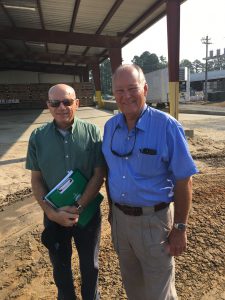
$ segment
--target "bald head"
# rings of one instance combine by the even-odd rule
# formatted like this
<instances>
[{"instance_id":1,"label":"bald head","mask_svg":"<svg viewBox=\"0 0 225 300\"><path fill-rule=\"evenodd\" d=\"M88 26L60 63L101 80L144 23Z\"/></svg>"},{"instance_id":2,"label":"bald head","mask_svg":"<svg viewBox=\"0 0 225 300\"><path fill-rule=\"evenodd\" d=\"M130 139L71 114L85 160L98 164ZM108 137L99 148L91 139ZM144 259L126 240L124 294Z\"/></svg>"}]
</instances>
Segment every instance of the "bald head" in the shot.
<instances>
[{"instance_id":1,"label":"bald head","mask_svg":"<svg viewBox=\"0 0 225 300\"><path fill-rule=\"evenodd\" d=\"M53 86L49 89L48 96L50 100L55 99L61 98L60 97L60 95L63 95L71 99L76 99L76 96L75 91L71 86L64 84L58 84Z\"/></svg>"}]
</instances>

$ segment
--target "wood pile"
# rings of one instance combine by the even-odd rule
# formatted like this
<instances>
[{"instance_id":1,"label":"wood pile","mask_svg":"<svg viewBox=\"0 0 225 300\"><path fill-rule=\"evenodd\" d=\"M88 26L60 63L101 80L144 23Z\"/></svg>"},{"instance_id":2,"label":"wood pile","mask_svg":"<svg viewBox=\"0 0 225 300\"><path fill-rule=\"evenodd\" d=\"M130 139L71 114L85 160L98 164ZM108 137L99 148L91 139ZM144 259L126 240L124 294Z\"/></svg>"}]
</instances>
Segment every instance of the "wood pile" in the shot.
<instances>
[{"instance_id":1,"label":"wood pile","mask_svg":"<svg viewBox=\"0 0 225 300\"><path fill-rule=\"evenodd\" d=\"M43 109L47 108L46 102L48 98L48 91L50 87L55 84L45 83L39 84L0 84L0 110L9 109L39 109L37 108ZM82 83L71 83L67 84L70 85L75 89L77 97L80 99L80 106L94 106L94 87L92 83L88 82L84 82Z\"/></svg>"}]
</instances>

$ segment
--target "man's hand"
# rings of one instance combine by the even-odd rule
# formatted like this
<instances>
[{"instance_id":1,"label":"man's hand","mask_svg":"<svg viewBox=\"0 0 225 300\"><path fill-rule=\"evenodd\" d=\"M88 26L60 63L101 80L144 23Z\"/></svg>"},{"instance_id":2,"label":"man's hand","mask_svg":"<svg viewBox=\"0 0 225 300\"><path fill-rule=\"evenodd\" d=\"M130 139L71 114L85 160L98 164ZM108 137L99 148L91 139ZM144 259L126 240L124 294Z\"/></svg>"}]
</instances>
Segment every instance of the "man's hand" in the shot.
<instances>
[{"instance_id":1,"label":"man's hand","mask_svg":"<svg viewBox=\"0 0 225 300\"><path fill-rule=\"evenodd\" d=\"M187 244L187 237L186 230L180 230L173 228L170 233L168 239L168 244L166 245L166 249L168 253L172 256L177 256L181 255L185 250L186 252Z\"/></svg>"},{"instance_id":2,"label":"man's hand","mask_svg":"<svg viewBox=\"0 0 225 300\"><path fill-rule=\"evenodd\" d=\"M59 208L51 215L50 219L55 222L65 227L71 227L77 224L79 217L79 215L77 211L77 208L72 206L65 206L60 208Z\"/></svg>"}]
</instances>

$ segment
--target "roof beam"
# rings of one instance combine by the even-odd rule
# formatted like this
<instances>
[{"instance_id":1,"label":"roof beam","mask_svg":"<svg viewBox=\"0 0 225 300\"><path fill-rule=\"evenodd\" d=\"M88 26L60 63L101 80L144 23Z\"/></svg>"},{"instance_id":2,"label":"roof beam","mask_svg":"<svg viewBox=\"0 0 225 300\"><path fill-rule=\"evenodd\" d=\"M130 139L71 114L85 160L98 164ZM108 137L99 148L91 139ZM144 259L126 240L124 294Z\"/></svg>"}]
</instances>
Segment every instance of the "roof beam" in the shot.
<instances>
[{"instance_id":1,"label":"roof beam","mask_svg":"<svg viewBox=\"0 0 225 300\"><path fill-rule=\"evenodd\" d=\"M137 37L147 29L153 25L157 22L166 15L165 14L163 11L162 13L155 18L149 22L143 27L140 29L134 34L133 34L123 43L122 44L123 48L126 45L135 38Z\"/></svg>"},{"instance_id":2,"label":"roof beam","mask_svg":"<svg viewBox=\"0 0 225 300\"><path fill-rule=\"evenodd\" d=\"M88 34L69 32L58 31L38 29L20 28L10 27L6 27L0 26L0 38L9 39L22 40L38 42L44 42L60 44L68 44L81 46L100 47L104 48L119 47L121 46L121 40L119 37Z\"/></svg>"},{"instance_id":3,"label":"roof beam","mask_svg":"<svg viewBox=\"0 0 225 300\"><path fill-rule=\"evenodd\" d=\"M14 61L1 61L0 68L0 70L20 70L37 72L52 73L60 74L81 75L87 71L86 67L81 67L69 66L53 64L33 63L24 62L18 61L12 60Z\"/></svg>"},{"instance_id":4,"label":"roof beam","mask_svg":"<svg viewBox=\"0 0 225 300\"><path fill-rule=\"evenodd\" d=\"M75 3L74 7L73 12L72 18L70 26L70 32L74 32L73 31L75 24L79 8L80 4L80 0L76 0ZM69 46L68 44L66 45L65 54L67 54Z\"/></svg>"},{"instance_id":5,"label":"roof beam","mask_svg":"<svg viewBox=\"0 0 225 300\"><path fill-rule=\"evenodd\" d=\"M124 0L116 0L114 4L111 8L103 21L95 33L99 35L102 32L109 22L120 6ZM84 51L83 54L84 56L88 52L89 48L88 46Z\"/></svg>"},{"instance_id":6,"label":"roof beam","mask_svg":"<svg viewBox=\"0 0 225 300\"><path fill-rule=\"evenodd\" d=\"M133 31L131 30L133 30L148 17L152 14L159 8L164 4L165 4L166 0L158 0L160 1L156 1L154 5L152 5L147 9L143 15L142 15L132 24L122 33L121 34L122 37L127 37L125 36ZM164 14L165 16L165 13Z\"/></svg>"},{"instance_id":7,"label":"roof beam","mask_svg":"<svg viewBox=\"0 0 225 300\"><path fill-rule=\"evenodd\" d=\"M20 52L10 51L9 49L6 51L0 51L1 59L11 60L14 59L19 60L23 59L21 60L48 61L52 61L64 63L76 63L78 62L82 64L92 64L97 62L99 57L91 56L71 55L59 54L53 53L33 52Z\"/></svg>"},{"instance_id":8,"label":"roof beam","mask_svg":"<svg viewBox=\"0 0 225 300\"><path fill-rule=\"evenodd\" d=\"M45 29L45 25L43 16L42 9L41 5L40 0L36 0L37 6L38 11L39 15L42 28L43 29ZM48 53L48 46L46 41L45 43L45 48Z\"/></svg>"},{"instance_id":9,"label":"roof beam","mask_svg":"<svg viewBox=\"0 0 225 300\"><path fill-rule=\"evenodd\" d=\"M15 24L7 9L4 7L3 3L0 2L0 6L4 12L12 26L15 27Z\"/></svg>"},{"instance_id":10,"label":"roof beam","mask_svg":"<svg viewBox=\"0 0 225 300\"><path fill-rule=\"evenodd\" d=\"M124 0L116 0L114 4L110 10L109 11L105 18L96 32L96 34L101 34L101 33L107 25L120 6Z\"/></svg>"}]
</instances>

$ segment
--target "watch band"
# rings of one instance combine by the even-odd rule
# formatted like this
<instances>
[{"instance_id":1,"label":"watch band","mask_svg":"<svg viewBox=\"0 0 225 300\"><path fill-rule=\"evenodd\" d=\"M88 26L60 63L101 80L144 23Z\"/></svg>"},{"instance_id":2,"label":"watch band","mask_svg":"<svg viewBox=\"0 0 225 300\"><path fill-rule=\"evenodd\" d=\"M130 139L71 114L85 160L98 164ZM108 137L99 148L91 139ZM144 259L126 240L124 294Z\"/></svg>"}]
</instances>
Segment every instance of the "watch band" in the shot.
<instances>
[{"instance_id":1,"label":"watch band","mask_svg":"<svg viewBox=\"0 0 225 300\"><path fill-rule=\"evenodd\" d=\"M174 223L174 228L178 230L183 231L187 229L187 224L181 223Z\"/></svg>"},{"instance_id":2,"label":"watch band","mask_svg":"<svg viewBox=\"0 0 225 300\"><path fill-rule=\"evenodd\" d=\"M76 201L74 204L77 209L79 214L81 214L83 212L84 208L83 206Z\"/></svg>"}]
</instances>

